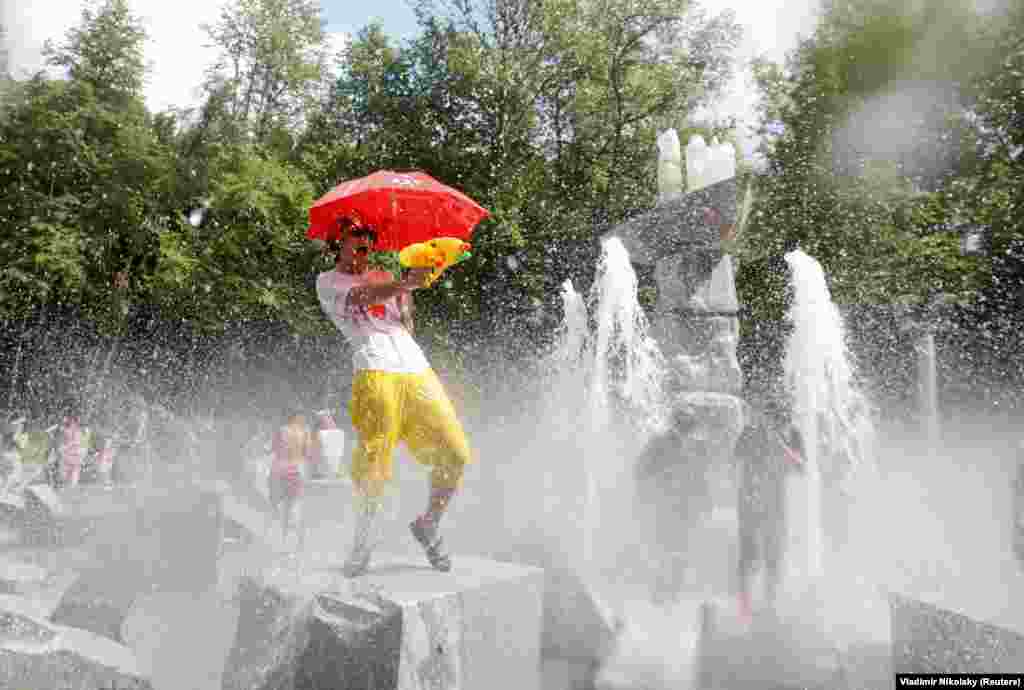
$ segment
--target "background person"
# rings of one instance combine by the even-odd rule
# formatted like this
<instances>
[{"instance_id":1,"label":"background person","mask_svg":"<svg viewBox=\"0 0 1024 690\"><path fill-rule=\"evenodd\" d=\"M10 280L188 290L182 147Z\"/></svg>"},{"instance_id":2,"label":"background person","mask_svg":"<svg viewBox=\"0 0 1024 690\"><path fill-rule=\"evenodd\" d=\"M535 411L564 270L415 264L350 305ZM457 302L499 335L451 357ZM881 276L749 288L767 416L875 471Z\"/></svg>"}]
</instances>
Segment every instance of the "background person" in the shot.
<instances>
[{"instance_id":1,"label":"background person","mask_svg":"<svg viewBox=\"0 0 1024 690\"><path fill-rule=\"evenodd\" d=\"M312 439L304 417L298 410L290 410L285 417L285 424L273 434L272 445L272 462L268 479L270 501L278 517L283 540L286 545L292 533L296 534L296 545L299 550L303 549L305 536L305 526L302 519L302 499L304 492L306 465L312 451Z\"/></svg>"},{"instance_id":2,"label":"background person","mask_svg":"<svg viewBox=\"0 0 1024 690\"><path fill-rule=\"evenodd\" d=\"M780 580L780 569L783 562L787 531L785 479L789 473L804 471L804 450L802 437L782 408L753 406L752 419L741 435L734 452L739 465L738 517L739 521L739 586L738 601L741 617L748 621L752 615L752 580L757 571L763 566L765 578L765 599L774 603Z\"/></svg>"},{"instance_id":3,"label":"background person","mask_svg":"<svg viewBox=\"0 0 1024 690\"><path fill-rule=\"evenodd\" d=\"M64 415L57 431L57 446L59 461L59 469L58 480L62 487L73 487L78 485L80 479L83 459L88 446L88 439L86 430L82 428L80 417L73 403L65 403Z\"/></svg>"},{"instance_id":4,"label":"background person","mask_svg":"<svg viewBox=\"0 0 1024 690\"><path fill-rule=\"evenodd\" d=\"M24 424L24 418L12 418L0 421L0 493L4 493L17 486L21 479L22 473L22 462L21 458L22 446L19 442Z\"/></svg>"}]
</instances>

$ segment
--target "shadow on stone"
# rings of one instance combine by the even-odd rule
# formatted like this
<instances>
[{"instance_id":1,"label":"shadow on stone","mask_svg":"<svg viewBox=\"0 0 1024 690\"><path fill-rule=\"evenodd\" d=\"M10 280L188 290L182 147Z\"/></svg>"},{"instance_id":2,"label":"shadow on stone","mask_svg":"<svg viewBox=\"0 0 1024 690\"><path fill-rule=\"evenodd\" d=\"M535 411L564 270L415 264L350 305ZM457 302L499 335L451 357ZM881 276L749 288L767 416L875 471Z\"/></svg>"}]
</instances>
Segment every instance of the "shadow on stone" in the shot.
<instances>
[{"instance_id":1,"label":"shadow on stone","mask_svg":"<svg viewBox=\"0 0 1024 690\"><path fill-rule=\"evenodd\" d=\"M402 630L402 611L396 606L376 606L367 601L356 605L329 595L319 595L315 599L309 622L309 643L298 660L295 684L296 690L313 690L332 686L341 678L345 679L345 687L374 689L398 687L398 679Z\"/></svg>"}]
</instances>

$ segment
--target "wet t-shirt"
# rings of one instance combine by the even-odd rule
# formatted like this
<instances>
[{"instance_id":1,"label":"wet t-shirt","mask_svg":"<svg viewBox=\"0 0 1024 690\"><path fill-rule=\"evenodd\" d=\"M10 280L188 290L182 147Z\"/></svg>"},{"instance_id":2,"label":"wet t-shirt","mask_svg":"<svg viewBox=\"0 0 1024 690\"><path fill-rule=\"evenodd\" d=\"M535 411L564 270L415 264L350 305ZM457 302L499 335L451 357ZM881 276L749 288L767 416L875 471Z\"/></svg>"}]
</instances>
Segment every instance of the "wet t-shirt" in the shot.
<instances>
[{"instance_id":1,"label":"wet t-shirt","mask_svg":"<svg viewBox=\"0 0 1024 690\"><path fill-rule=\"evenodd\" d=\"M397 373L421 373L429 369L429 364L422 350L402 323L400 307L395 296L379 304L368 306L354 306L347 303L348 295L352 288L372 284L382 278L390 278L389 274L372 270L358 276L334 270L320 274L317 280L317 294L323 311L345 337L353 349L353 370L373 370Z\"/></svg>"},{"instance_id":2,"label":"wet t-shirt","mask_svg":"<svg viewBox=\"0 0 1024 690\"><path fill-rule=\"evenodd\" d=\"M273 459L271 473L276 476L286 476L304 463L308 454L310 441L309 434L302 425L289 424L282 427L275 433L272 441Z\"/></svg>"}]
</instances>

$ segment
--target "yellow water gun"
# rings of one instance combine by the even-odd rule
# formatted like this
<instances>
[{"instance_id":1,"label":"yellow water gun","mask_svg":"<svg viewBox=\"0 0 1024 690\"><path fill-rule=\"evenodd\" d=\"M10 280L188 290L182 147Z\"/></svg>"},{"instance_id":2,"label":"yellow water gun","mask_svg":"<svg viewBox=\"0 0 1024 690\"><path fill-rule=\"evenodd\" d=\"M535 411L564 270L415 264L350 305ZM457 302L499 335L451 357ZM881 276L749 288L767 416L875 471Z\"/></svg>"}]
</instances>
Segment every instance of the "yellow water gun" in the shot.
<instances>
[{"instance_id":1,"label":"yellow water gun","mask_svg":"<svg viewBox=\"0 0 1024 690\"><path fill-rule=\"evenodd\" d=\"M425 242L410 245L401 250L399 254L399 263L406 268L429 268L433 270L425 285L431 286L447 268L471 257L471 244L459 238L447 237L442 237Z\"/></svg>"}]
</instances>

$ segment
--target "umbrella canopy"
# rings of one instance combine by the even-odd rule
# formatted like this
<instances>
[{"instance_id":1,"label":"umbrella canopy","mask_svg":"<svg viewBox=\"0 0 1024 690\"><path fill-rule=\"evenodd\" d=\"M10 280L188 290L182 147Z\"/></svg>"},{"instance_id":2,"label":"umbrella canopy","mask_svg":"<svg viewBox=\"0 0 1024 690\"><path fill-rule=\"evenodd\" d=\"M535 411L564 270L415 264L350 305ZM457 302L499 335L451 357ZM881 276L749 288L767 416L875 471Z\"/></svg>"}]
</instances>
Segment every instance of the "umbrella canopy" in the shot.
<instances>
[{"instance_id":1,"label":"umbrella canopy","mask_svg":"<svg viewBox=\"0 0 1024 690\"><path fill-rule=\"evenodd\" d=\"M314 203L309 210L310 226L306 235L309 239L331 240L340 238L336 219L353 212L377 231L376 251L398 251L411 244L447 236L468 240L475 226L490 214L469 197L420 171L404 172L382 170L365 177L343 182Z\"/></svg>"}]
</instances>

